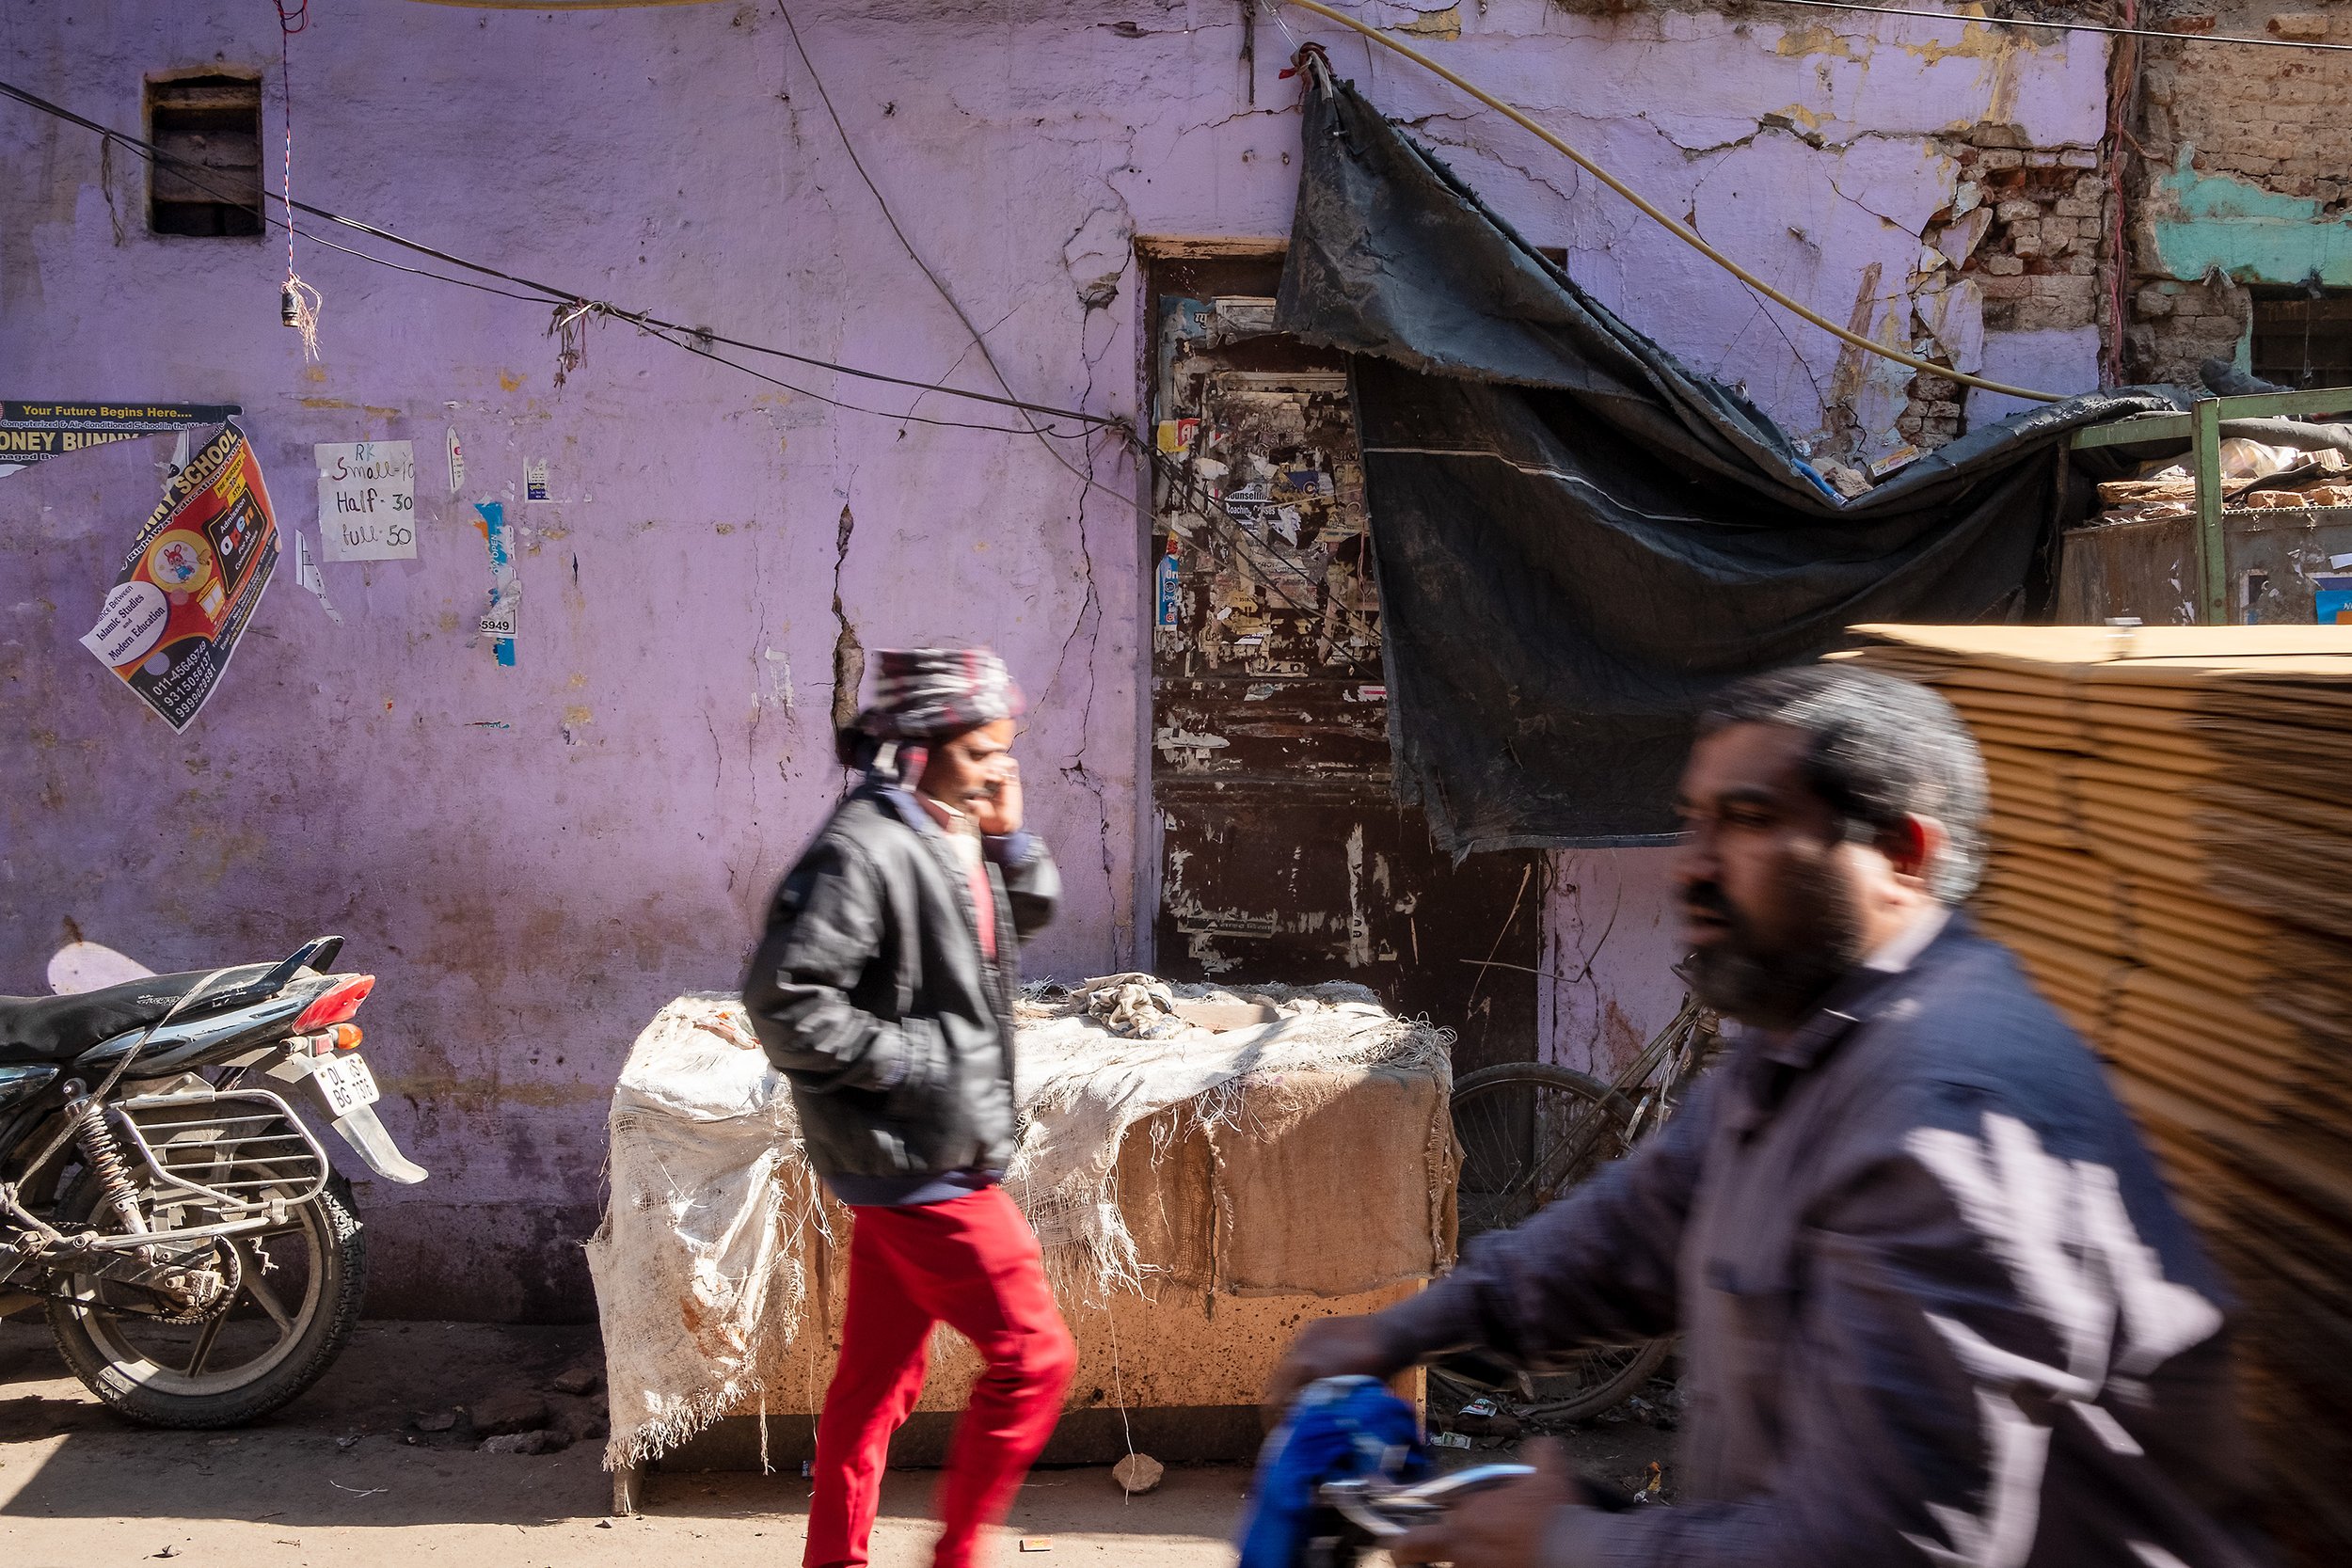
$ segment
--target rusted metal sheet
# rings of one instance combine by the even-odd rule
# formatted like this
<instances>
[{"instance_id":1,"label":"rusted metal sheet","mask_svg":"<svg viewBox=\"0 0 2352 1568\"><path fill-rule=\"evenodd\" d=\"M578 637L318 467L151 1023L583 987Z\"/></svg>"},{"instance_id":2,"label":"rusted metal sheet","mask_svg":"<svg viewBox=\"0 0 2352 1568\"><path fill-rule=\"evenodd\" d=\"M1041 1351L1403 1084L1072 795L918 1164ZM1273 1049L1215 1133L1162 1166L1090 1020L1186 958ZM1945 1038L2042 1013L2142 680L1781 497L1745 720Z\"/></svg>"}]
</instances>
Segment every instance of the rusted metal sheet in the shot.
<instances>
[{"instance_id":1,"label":"rusted metal sheet","mask_svg":"<svg viewBox=\"0 0 2352 1568\"><path fill-rule=\"evenodd\" d=\"M1533 853L1479 855L1455 864L1433 848L1421 813L1395 800L1363 478L1343 360L1271 332L1274 261L1195 259L1154 267L1154 573L1151 768L1160 838L1154 964L1164 974L1225 982L1359 980L1406 1014L1424 1014L1459 1033L1455 1069L1534 1056L1541 871Z\"/></svg>"},{"instance_id":2,"label":"rusted metal sheet","mask_svg":"<svg viewBox=\"0 0 2352 1568\"><path fill-rule=\"evenodd\" d=\"M2191 516L2080 527L2068 532L2063 542L2058 600L2059 624L2095 624L2113 617L2133 617L2150 625L2195 625L2198 582L2196 520ZM2330 572L2335 558L2352 554L2352 507L2231 510L2223 514L2226 613L2232 624L2308 626L2315 621L2315 575Z\"/></svg>"}]
</instances>

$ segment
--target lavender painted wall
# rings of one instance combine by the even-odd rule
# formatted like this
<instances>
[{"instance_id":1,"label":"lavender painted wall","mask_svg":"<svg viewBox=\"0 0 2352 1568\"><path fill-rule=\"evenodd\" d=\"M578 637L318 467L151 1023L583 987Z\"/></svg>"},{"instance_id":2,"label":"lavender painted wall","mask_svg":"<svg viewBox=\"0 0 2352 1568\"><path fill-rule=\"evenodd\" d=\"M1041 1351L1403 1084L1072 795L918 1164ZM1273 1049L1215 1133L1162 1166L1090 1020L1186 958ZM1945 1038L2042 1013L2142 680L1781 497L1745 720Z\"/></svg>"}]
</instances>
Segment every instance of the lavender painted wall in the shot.
<instances>
[{"instance_id":1,"label":"lavender painted wall","mask_svg":"<svg viewBox=\"0 0 2352 1568\"><path fill-rule=\"evenodd\" d=\"M1672 970L1685 955L1672 901L1671 872L1676 851L1662 847L1592 851L1557 851L1549 857L1538 999L1545 1043L1542 1058L1609 1079L1632 1061L1645 1042L1672 1019L1683 1001L1684 988Z\"/></svg>"},{"instance_id":2,"label":"lavender painted wall","mask_svg":"<svg viewBox=\"0 0 2352 1568\"><path fill-rule=\"evenodd\" d=\"M417 562L325 567L338 627L281 568L220 695L186 736L173 738L78 647L123 544L151 502L153 453L124 447L0 488L0 989L28 990L69 929L174 969L256 958L328 928L383 982L364 1015L395 1131L436 1177L420 1190L363 1189L379 1242L378 1310L490 1317L587 1315L575 1243L594 1224L606 1091L637 1025L671 994L735 982L764 896L834 796L829 737L836 599L865 644L983 639L1002 649L1038 702L1025 747L1035 816L1065 862L1070 906L1028 960L1039 972L1098 972L1134 958L1141 570L1135 470L1116 446L903 424L782 391L607 322L560 390L545 311L302 247L299 268L325 294L322 363L306 367L276 314L282 244L147 235L141 168L13 104L0 119L0 364L8 396L241 402L286 523L314 528L311 443L406 437L418 444L421 550ZM774 10L751 5L551 16L318 0L294 49L296 194L592 295L894 373L990 387L961 327L903 252L850 166ZM938 0L804 0L801 30L873 176L1025 397L1133 415L1138 395L1136 235L1280 236L1288 228L1297 127L1279 34L1261 22L1254 83L1240 65L1240 8L1222 0L952 7ZM1605 20L1497 0L1478 12L1369 8L1581 141L1636 184L1832 316L1896 303L1954 175L1925 137L1991 114L2052 145L2097 135L2100 51L1972 35L1967 48L1923 47L1918 24L1859 16L1813 29L1675 9ZM1544 150L1397 62L1334 39L1334 60L1636 324L1752 391L1799 433L1822 425L1836 345L1772 315ZM110 125L135 130L145 73L210 66L264 71L272 181L281 116L272 18L245 4L126 0L15 16L0 35L6 76ZM1576 995L1553 1002L1553 1054L1589 1054L1671 1003L1654 852L1564 856L1551 908L1553 966L1581 962L1613 905L1620 928ZM519 529L523 627L515 669L469 641L489 576L470 501L500 499ZM808 391L902 412L912 395L768 362ZM468 483L450 496L441 453L451 425L466 444ZM555 500L523 500L525 462L548 460ZM917 413L1001 423L988 411L930 396Z\"/></svg>"}]
</instances>

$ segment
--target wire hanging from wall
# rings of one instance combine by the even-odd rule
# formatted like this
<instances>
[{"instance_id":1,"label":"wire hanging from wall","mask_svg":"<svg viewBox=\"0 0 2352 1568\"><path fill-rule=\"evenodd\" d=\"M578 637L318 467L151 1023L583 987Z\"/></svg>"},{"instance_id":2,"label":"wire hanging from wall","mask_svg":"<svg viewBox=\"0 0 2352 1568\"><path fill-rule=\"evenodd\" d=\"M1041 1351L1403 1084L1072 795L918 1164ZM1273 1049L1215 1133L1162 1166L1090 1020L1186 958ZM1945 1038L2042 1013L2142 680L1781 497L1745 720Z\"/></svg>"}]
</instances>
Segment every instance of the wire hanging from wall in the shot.
<instances>
[{"instance_id":1,"label":"wire hanging from wall","mask_svg":"<svg viewBox=\"0 0 2352 1568\"><path fill-rule=\"evenodd\" d=\"M287 268L280 293L281 322L299 333L306 362L316 362L320 357L317 340L319 311L324 297L297 275L294 246L295 228L291 222L286 225ZM291 190L291 170L294 137L294 100L291 79L290 40L308 27L308 0L275 0L281 31L281 86L283 96L281 200L290 214L294 210Z\"/></svg>"}]
</instances>

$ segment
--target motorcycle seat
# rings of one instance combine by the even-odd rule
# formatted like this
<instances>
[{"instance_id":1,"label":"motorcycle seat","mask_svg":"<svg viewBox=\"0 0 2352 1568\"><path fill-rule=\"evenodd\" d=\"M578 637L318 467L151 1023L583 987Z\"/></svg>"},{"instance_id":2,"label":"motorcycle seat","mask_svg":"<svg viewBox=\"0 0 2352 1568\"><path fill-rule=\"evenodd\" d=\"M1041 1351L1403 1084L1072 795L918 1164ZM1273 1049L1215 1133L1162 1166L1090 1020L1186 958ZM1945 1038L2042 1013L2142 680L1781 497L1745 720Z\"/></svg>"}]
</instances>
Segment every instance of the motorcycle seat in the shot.
<instances>
[{"instance_id":1,"label":"motorcycle seat","mask_svg":"<svg viewBox=\"0 0 2352 1568\"><path fill-rule=\"evenodd\" d=\"M154 975L87 992L56 997L0 997L0 1064L68 1061L96 1043L160 1021L211 972ZM262 974L266 966L247 966L223 974L216 990Z\"/></svg>"}]
</instances>

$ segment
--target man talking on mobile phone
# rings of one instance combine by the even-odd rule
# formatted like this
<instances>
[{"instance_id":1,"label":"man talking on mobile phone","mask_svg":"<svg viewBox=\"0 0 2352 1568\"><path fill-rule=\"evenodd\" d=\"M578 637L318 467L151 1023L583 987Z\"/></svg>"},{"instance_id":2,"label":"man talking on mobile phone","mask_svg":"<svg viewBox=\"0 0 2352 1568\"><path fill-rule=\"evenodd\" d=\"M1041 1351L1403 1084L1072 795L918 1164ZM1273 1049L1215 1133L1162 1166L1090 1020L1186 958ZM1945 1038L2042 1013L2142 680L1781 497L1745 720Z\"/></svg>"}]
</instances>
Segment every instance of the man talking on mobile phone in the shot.
<instances>
[{"instance_id":1,"label":"man talking on mobile phone","mask_svg":"<svg viewBox=\"0 0 2352 1568\"><path fill-rule=\"evenodd\" d=\"M840 738L843 761L865 774L782 882L743 990L750 1017L770 1058L788 1080L811 1164L853 1217L843 1348L819 1417L804 1565L814 1568L866 1564L889 1440L921 1393L929 1332L942 1321L971 1340L986 1364L957 1431L936 1502L945 1528L934 1551L935 1568L965 1568L1051 1433L1076 1357L1027 1221L998 1184L1016 1138L1011 1023L1020 942L1052 917L1059 879L1046 847L1024 828L1020 771L1010 753L1023 701L1000 658L984 649L881 650L874 703Z\"/></svg>"}]
</instances>

